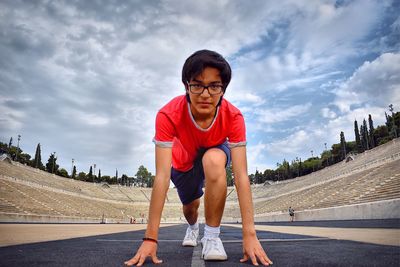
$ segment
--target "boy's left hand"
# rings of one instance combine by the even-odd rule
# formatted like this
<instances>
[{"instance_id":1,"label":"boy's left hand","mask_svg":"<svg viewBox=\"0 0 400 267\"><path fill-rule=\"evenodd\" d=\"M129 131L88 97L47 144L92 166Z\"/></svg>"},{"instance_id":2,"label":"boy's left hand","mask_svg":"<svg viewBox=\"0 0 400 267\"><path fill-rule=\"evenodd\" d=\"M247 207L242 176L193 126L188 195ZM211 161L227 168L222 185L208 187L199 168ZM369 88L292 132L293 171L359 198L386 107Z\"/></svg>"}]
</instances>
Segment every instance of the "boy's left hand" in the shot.
<instances>
[{"instance_id":1,"label":"boy's left hand","mask_svg":"<svg viewBox=\"0 0 400 267\"><path fill-rule=\"evenodd\" d=\"M273 263L268 257L256 236L244 236L243 239L243 253L244 255L242 259L240 259L240 262L245 262L250 258L252 262L253 265L257 266L259 265L257 259L264 265L268 266Z\"/></svg>"}]
</instances>

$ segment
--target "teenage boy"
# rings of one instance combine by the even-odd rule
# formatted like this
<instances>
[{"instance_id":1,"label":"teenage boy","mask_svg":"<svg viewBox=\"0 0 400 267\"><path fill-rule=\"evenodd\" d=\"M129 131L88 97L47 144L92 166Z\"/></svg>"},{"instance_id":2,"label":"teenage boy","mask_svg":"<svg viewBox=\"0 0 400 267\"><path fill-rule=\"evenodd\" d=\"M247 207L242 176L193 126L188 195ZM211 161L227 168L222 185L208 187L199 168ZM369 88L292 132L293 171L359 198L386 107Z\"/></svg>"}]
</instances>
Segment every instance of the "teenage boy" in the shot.
<instances>
[{"instance_id":1,"label":"teenage boy","mask_svg":"<svg viewBox=\"0 0 400 267\"><path fill-rule=\"evenodd\" d=\"M143 242L134 257L124 263L128 266L136 265L141 266L149 255L154 263L162 262L156 255L159 226L164 203L171 178L177 189L178 194L183 205L183 213L189 225L182 243L183 246L197 246L199 233L198 210L203 193L202 189L205 183L205 223L204 236L201 240L202 247L202 259L207 260L226 260L227 256L219 236L222 217L227 193L226 174L226 166L232 162L235 184L238 196L242 221L243 243L243 251L244 255L240 262L244 262L250 259L254 265L258 265L257 260L266 265L272 264L257 238L254 224L252 198L247 170L245 124L241 112L223 97L231 78L231 69L227 61L218 53L207 50L202 50L196 52L188 58L184 64L182 72L182 81L185 87L186 94L173 99L159 111L156 117L155 150L156 174L151 197L149 212L149 221Z\"/></svg>"}]
</instances>

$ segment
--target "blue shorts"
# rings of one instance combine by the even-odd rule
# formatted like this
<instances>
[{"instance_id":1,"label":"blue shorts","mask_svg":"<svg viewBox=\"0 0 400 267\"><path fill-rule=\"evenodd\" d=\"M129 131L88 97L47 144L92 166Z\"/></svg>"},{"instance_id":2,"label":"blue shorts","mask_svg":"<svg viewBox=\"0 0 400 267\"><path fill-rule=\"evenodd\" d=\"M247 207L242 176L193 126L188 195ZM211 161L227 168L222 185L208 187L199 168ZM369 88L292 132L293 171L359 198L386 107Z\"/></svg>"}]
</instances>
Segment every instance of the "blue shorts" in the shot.
<instances>
[{"instance_id":1,"label":"blue shorts","mask_svg":"<svg viewBox=\"0 0 400 267\"><path fill-rule=\"evenodd\" d=\"M225 152L227 159L226 166L229 166L231 159L230 150L226 142L217 146L204 149L205 148L200 149L196 158L194 164L193 168L186 172L182 172L175 170L172 166L171 171L171 179L177 189L178 194L181 201L184 205L186 205L199 198L204 194L202 189L204 186L204 181L205 177L203 168L202 163L202 158L204 154L208 149L213 148L218 148Z\"/></svg>"}]
</instances>

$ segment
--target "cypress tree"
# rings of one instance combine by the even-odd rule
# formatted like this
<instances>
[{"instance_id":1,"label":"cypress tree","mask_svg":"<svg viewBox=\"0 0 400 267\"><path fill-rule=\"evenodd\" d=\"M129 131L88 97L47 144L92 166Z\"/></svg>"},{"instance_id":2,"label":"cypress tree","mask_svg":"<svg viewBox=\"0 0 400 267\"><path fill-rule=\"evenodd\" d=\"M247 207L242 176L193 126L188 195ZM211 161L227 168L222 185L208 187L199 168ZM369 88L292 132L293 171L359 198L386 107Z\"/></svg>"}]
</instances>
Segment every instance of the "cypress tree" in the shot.
<instances>
[{"instance_id":1,"label":"cypress tree","mask_svg":"<svg viewBox=\"0 0 400 267\"><path fill-rule=\"evenodd\" d=\"M360 139L363 149L364 152L365 150L365 144L363 134L364 130L363 129L363 125L361 125L360 128Z\"/></svg>"},{"instance_id":2,"label":"cypress tree","mask_svg":"<svg viewBox=\"0 0 400 267\"><path fill-rule=\"evenodd\" d=\"M93 181L93 175L92 166L90 166L90 168L89 172L87 176L87 181L90 181L88 182Z\"/></svg>"},{"instance_id":3,"label":"cypress tree","mask_svg":"<svg viewBox=\"0 0 400 267\"><path fill-rule=\"evenodd\" d=\"M364 143L365 150L369 150L370 149L369 142L369 137L367 124L365 118L363 121L363 130L362 134Z\"/></svg>"},{"instance_id":4,"label":"cypress tree","mask_svg":"<svg viewBox=\"0 0 400 267\"><path fill-rule=\"evenodd\" d=\"M346 143L344 133L345 132L341 131L340 136L341 153L341 158L342 160L346 158Z\"/></svg>"},{"instance_id":5,"label":"cypress tree","mask_svg":"<svg viewBox=\"0 0 400 267\"><path fill-rule=\"evenodd\" d=\"M375 129L374 130L373 122L371 114L369 114L369 119L368 117L369 125L369 135L370 147L373 148L376 146L376 142L374 133Z\"/></svg>"},{"instance_id":6,"label":"cypress tree","mask_svg":"<svg viewBox=\"0 0 400 267\"><path fill-rule=\"evenodd\" d=\"M101 171L99 168L98 176L98 180L100 183L101 179Z\"/></svg>"},{"instance_id":7,"label":"cypress tree","mask_svg":"<svg viewBox=\"0 0 400 267\"><path fill-rule=\"evenodd\" d=\"M41 160L41 146L39 142L36 148L35 157L32 162L32 167L42 169L40 170L45 170L44 166Z\"/></svg>"},{"instance_id":8,"label":"cypress tree","mask_svg":"<svg viewBox=\"0 0 400 267\"><path fill-rule=\"evenodd\" d=\"M355 136L357 148L358 153L362 153L364 151L363 148L360 137L360 133L359 132L357 120L354 121L354 126Z\"/></svg>"}]
</instances>

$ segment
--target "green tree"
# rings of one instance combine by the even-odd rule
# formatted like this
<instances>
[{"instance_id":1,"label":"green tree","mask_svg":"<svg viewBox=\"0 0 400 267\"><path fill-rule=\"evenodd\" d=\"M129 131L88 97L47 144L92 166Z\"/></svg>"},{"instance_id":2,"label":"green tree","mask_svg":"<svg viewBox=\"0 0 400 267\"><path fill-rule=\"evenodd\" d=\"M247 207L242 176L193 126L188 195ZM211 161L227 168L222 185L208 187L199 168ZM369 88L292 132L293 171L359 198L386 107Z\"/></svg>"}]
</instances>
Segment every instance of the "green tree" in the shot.
<instances>
[{"instance_id":1,"label":"green tree","mask_svg":"<svg viewBox=\"0 0 400 267\"><path fill-rule=\"evenodd\" d=\"M370 148L369 141L369 137L367 125L366 121L364 118L361 132L362 142L364 150L369 150Z\"/></svg>"},{"instance_id":2,"label":"green tree","mask_svg":"<svg viewBox=\"0 0 400 267\"><path fill-rule=\"evenodd\" d=\"M86 181L86 178L87 176L85 172L79 172L78 176L78 180L82 181Z\"/></svg>"},{"instance_id":3,"label":"green tree","mask_svg":"<svg viewBox=\"0 0 400 267\"><path fill-rule=\"evenodd\" d=\"M9 144L0 142L0 154L7 154L12 158L10 159L16 160L21 163L24 164L30 164L29 159L30 161L31 156L29 154L25 153L23 153L22 149L11 145L11 147L9 147ZM18 159L16 156L18 153Z\"/></svg>"},{"instance_id":4,"label":"green tree","mask_svg":"<svg viewBox=\"0 0 400 267\"><path fill-rule=\"evenodd\" d=\"M57 173L59 166L56 162L57 161L57 157L55 157L55 153L51 153L49 157L48 161L46 165L46 171L53 174Z\"/></svg>"},{"instance_id":5,"label":"green tree","mask_svg":"<svg viewBox=\"0 0 400 267\"><path fill-rule=\"evenodd\" d=\"M34 158L31 166L35 168L38 168L42 170L45 170L45 168L42 162L41 157L41 146L39 142L36 148L35 156Z\"/></svg>"},{"instance_id":6,"label":"green tree","mask_svg":"<svg viewBox=\"0 0 400 267\"><path fill-rule=\"evenodd\" d=\"M227 186L233 186L234 184L232 170L232 166L230 163L230 165L226 167L226 172L227 182Z\"/></svg>"},{"instance_id":7,"label":"green tree","mask_svg":"<svg viewBox=\"0 0 400 267\"><path fill-rule=\"evenodd\" d=\"M276 169L276 173L277 179L275 180L279 181L284 179L282 179L281 164L280 163L276 163L277 168Z\"/></svg>"},{"instance_id":8,"label":"green tree","mask_svg":"<svg viewBox=\"0 0 400 267\"><path fill-rule=\"evenodd\" d=\"M250 184L254 184L255 178L254 177L255 175L254 174L250 174L249 177Z\"/></svg>"},{"instance_id":9,"label":"green tree","mask_svg":"<svg viewBox=\"0 0 400 267\"><path fill-rule=\"evenodd\" d=\"M12 147L8 148L8 153L12 160L22 162L19 159L20 155L22 154L22 150L21 149L14 146L10 146ZM17 157L18 154L18 159Z\"/></svg>"},{"instance_id":10,"label":"green tree","mask_svg":"<svg viewBox=\"0 0 400 267\"><path fill-rule=\"evenodd\" d=\"M128 183L128 176L125 174L124 173L121 177L121 185L122 185L126 186Z\"/></svg>"},{"instance_id":11,"label":"green tree","mask_svg":"<svg viewBox=\"0 0 400 267\"><path fill-rule=\"evenodd\" d=\"M8 153L8 145L6 143L0 142L0 154L4 154Z\"/></svg>"},{"instance_id":12,"label":"green tree","mask_svg":"<svg viewBox=\"0 0 400 267\"><path fill-rule=\"evenodd\" d=\"M394 109L392 104L389 105L389 109L391 112L391 116L387 116L387 123L389 130L390 135L394 138L395 138L399 137L400 121L400 116L399 112L395 113L394 114Z\"/></svg>"},{"instance_id":13,"label":"green tree","mask_svg":"<svg viewBox=\"0 0 400 267\"><path fill-rule=\"evenodd\" d=\"M340 158L341 160L345 159L347 154L346 153L346 143L344 133L345 132L341 131L340 136Z\"/></svg>"},{"instance_id":14,"label":"green tree","mask_svg":"<svg viewBox=\"0 0 400 267\"><path fill-rule=\"evenodd\" d=\"M349 141L351 142L346 142L346 149L347 153L351 153L349 152L356 153L357 151L357 146L355 141Z\"/></svg>"},{"instance_id":15,"label":"green tree","mask_svg":"<svg viewBox=\"0 0 400 267\"><path fill-rule=\"evenodd\" d=\"M145 184L146 186L150 183L148 183L149 178L150 180L152 175L142 164L141 167L140 165L137 172L135 175L135 184L139 185L137 186L143 187Z\"/></svg>"},{"instance_id":16,"label":"green tree","mask_svg":"<svg viewBox=\"0 0 400 267\"><path fill-rule=\"evenodd\" d=\"M355 120L354 123L355 138L357 146L357 151L358 153L362 153L364 151L363 146L361 142L359 130L357 120Z\"/></svg>"},{"instance_id":17,"label":"green tree","mask_svg":"<svg viewBox=\"0 0 400 267\"><path fill-rule=\"evenodd\" d=\"M67 170L66 170L63 168L61 168L61 169L57 171L57 175L67 178L69 177Z\"/></svg>"},{"instance_id":18,"label":"green tree","mask_svg":"<svg viewBox=\"0 0 400 267\"><path fill-rule=\"evenodd\" d=\"M97 177L97 181L100 182L102 181L101 176L101 171L99 168L98 176Z\"/></svg>"},{"instance_id":19,"label":"green tree","mask_svg":"<svg viewBox=\"0 0 400 267\"><path fill-rule=\"evenodd\" d=\"M270 169L266 169L263 174L265 182L264 180L265 183L266 180L275 181L276 179L276 173L275 171Z\"/></svg>"},{"instance_id":20,"label":"green tree","mask_svg":"<svg viewBox=\"0 0 400 267\"><path fill-rule=\"evenodd\" d=\"M376 145L376 141L374 133L374 129L373 122L371 114L369 114L368 123L369 121L369 139L371 148L374 148Z\"/></svg>"},{"instance_id":21,"label":"green tree","mask_svg":"<svg viewBox=\"0 0 400 267\"><path fill-rule=\"evenodd\" d=\"M388 127L385 125L381 125L376 128L374 132L376 139L377 145L381 145L391 140L391 139L389 135Z\"/></svg>"},{"instance_id":22,"label":"green tree","mask_svg":"<svg viewBox=\"0 0 400 267\"><path fill-rule=\"evenodd\" d=\"M22 151L21 149L21 153L18 154L18 161L23 164L30 165L31 161L30 162L31 157L32 156L26 153L22 153Z\"/></svg>"},{"instance_id":23,"label":"green tree","mask_svg":"<svg viewBox=\"0 0 400 267\"><path fill-rule=\"evenodd\" d=\"M280 166L281 173L282 177L282 180L290 179L291 177L290 167L289 163L285 158Z\"/></svg>"},{"instance_id":24,"label":"green tree","mask_svg":"<svg viewBox=\"0 0 400 267\"><path fill-rule=\"evenodd\" d=\"M298 171L300 177L301 176L303 175L303 164L301 158L299 158L299 166L298 169L299 167Z\"/></svg>"},{"instance_id":25,"label":"green tree","mask_svg":"<svg viewBox=\"0 0 400 267\"><path fill-rule=\"evenodd\" d=\"M148 180L147 181L147 185L145 185L149 188L152 188L154 183L155 176L151 174L151 173L150 171L150 176Z\"/></svg>"},{"instance_id":26,"label":"green tree","mask_svg":"<svg viewBox=\"0 0 400 267\"><path fill-rule=\"evenodd\" d=\"M93 173L92 166L90 166L89 173L88 173L86 181L93 182Z\"/></svg>"},{"instance_id":27,"label":"green tree","mask_svg":"<svg viewBox=\"0 0 400 267\"><path fill-rule=\"evenodd\" d=\"M107 176L102 176L101 179L102 182L106 182L110 184L113 184L113 179L109 176L105 175Z\"/></svg>"},{"instance_id":28,"label":"green tree","mask_svg":"<svg viewBox=\"0 0 400 267\"><path fill-rule=\"evenodd\" d=\"M321 157L321 165L326 167L330 165L330 161L332 157L332 152L330 150L326 150L322 152Z\"/></svg>"}]
</instances>

